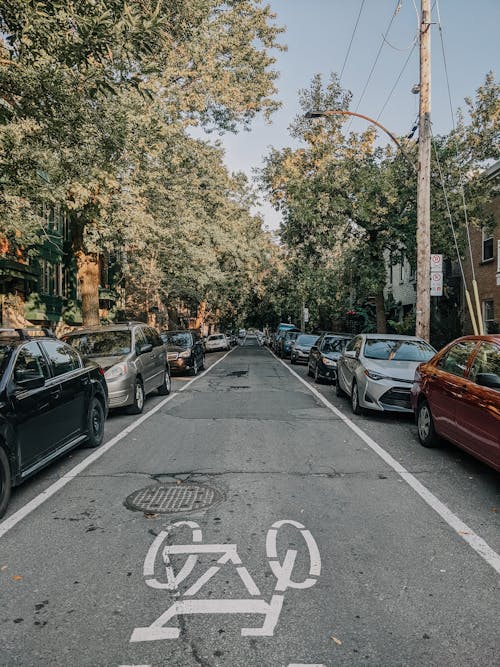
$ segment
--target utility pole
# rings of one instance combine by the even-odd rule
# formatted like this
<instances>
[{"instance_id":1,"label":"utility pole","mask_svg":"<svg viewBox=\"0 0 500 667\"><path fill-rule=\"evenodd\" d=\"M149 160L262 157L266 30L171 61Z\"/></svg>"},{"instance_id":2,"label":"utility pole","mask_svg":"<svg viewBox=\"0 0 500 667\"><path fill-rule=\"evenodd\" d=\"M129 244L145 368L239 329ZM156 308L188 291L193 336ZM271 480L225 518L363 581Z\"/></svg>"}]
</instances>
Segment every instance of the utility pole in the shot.
<instances>
[{"instance_id":1,"label":"utility pole","mask_svg":"<svg viewBox=\"0 0 500 667\"><path fill-rule=\"evenodd\" d=\"M430 185L431 133L430 115L431 107L431 71L430 48L431 26L431 0L421 0L420 47L420 93L419 116L419 139L417 187L417 290L416 313L416 335L428 340L430 335Z\"/></svg>"}]
</instances>

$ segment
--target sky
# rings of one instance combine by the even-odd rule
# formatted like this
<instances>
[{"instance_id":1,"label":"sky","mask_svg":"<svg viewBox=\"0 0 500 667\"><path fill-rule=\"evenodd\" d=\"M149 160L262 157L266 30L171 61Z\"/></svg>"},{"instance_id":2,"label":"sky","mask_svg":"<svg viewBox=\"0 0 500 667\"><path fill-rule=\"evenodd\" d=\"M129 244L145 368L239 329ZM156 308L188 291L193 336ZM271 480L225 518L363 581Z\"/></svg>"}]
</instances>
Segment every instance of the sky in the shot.
<instances>
[{"instance_id":1,"label":"sky","mask_svg":"<svg viewBox=\"0 0 500 667\"><path fill-rule=\"evenodd\" d=\"M261 118L255 119L250 130L218 137L226 151L225 161L230 171L243 171L252 177L253 170L262 166L262 159L271 149L294 145L288 133L288 125L299 112L297 90L308 87L313 76L320 72L326 81L333 70L340 74L363 0L270 0L269 4L276 15L275 23L287 29L279 40L289 48L286 52L276 52L276 68L280 74L277 84L281 109L273 115L270 126ZM442 0L434 3L431 42L432 74L432 104L431 117L434 134L447 133L452 126L438 23L438 8L439 13L454 111L459 107L465 107L464 97L474 95L489 70L493 70L498 81L500 66L500 0ZM387 38L382 40L397 6L397 0L365 0L341 83L353 93L351 109L372 117L377 118L409 55L417 35L417 11L421 0L400 0L400 9L394 17ZM409 134L418 112L418 96L410 91L419 78L419 51L417 43L391 98L377 120L397 135ZM281 218L268 203L259 208L264 218L264 228L277 229ZM384 44L364 96L360 97L382 42ZM357 132L367 128L367 122L354 120L351 128Z\"/></svg>"}]
</instances>

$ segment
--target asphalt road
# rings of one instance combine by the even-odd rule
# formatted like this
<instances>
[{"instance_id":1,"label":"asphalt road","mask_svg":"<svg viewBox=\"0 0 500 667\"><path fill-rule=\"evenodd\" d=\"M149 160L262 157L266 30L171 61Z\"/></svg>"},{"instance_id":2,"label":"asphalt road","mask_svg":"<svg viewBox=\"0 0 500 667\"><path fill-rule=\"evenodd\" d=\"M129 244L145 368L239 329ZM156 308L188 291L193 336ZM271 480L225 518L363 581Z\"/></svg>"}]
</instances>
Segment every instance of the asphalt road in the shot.
<instances>
[{"instance_id":1,"label":"asphalt road","mask_svg":"<svg viewBox=\"0 0 500 667\"><path fill-rule=\"evenodd\" d=\"M451 446L429 451L419 447L411 420L399 417L351 417L347 403L335 397L331 387L304 384L305 369L299 367L297 376L252 339L226 356L210 354L212 369L193 381L176 379L172 397L149 399L146 417L112 416L107 425L107 443L101 451L79 450L16 490L7 518L0 525L0 665L224 667L354 666L499 666L500 649L498 626L500 575L496 565L500 549L498 475ZM152 509L134 512L126 501L136 490L165 485L184 508L193 498L215 502L207 508L166 515ZM83 469L86 457L103 454Z\"/></svg>"}]
</instances>

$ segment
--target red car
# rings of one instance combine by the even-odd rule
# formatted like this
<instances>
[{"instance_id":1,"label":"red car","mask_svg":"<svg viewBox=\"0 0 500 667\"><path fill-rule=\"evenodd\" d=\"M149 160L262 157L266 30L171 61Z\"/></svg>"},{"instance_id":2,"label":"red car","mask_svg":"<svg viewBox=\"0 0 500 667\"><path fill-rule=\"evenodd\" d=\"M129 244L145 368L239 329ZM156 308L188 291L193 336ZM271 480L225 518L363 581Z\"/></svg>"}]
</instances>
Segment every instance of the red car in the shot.
<instances>
[{"instance_id":1,"label":"red car","mask_svg":"<svg viewBox=\"0 0 500 667\"><path fill-rule=\"evenodd\" d=\"M500 335L479 336L466 336L455 340L440 351L430 360L417 368L411 394L411 402L416 416L419 440L424 447L437 446L440 435L500 472Z\"/></svg>"}]
</instances>

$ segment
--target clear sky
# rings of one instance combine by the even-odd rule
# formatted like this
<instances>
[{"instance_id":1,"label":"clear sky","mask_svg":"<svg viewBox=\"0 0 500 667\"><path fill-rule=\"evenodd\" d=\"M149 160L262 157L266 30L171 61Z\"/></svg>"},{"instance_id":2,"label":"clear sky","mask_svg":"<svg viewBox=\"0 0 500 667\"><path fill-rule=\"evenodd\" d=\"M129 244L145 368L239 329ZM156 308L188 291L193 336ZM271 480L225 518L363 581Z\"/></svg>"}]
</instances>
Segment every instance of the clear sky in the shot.
<instances>
[{"instance_id":1,"label":"clear sky","mask_svg":"<svg viewBox=\"0 0 500 667\"><path fill-rule=\"evenodd\" d=\"M322 73L326 79L332 70L340 73L360 8L363 0L270 0L271 9L277 14L276 23L287 28L280 40L289 47L287 52L277 54L276 67L280 73L278 98L283 106L273 117L271 126L260 119L254 121L251 131L220 137L226 150L226 163L231 171L245 171L250 177L253 169L259 167L270 146L278 148L292 144L287 131L288 125L298 112L297 90L308 87L314 73ZM432 20L438 22L437 5L439 8L454 109L464 105L464 97L473 96L488 70L493 70L498 78L500 54L500 0L442 0L434 6ZM359 112L377 118L409 54L417 33L416 7L420 8L420 0L401 0L399 11L394 19L367 89L359 107ZM355 110L387 28L398 4L396 0L365 0L358 26L342 79L342 85L353 92L351 110ZM397 136L410 131L418 111L418 96L411 93L411 86L418 81L419 57L417 44L389 102L378 120ZM451 121L438 26L434 24L431 37L432 71L432 114L433 130L436 134L449 132ZM268 204L261 209L266 227L275 228L279 225L279 217ZM351 127L355 130L366 128L366 122L356 120Z\"/></svg>"}]
</instances>

